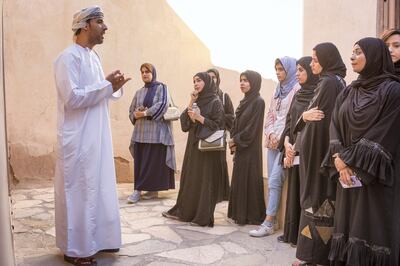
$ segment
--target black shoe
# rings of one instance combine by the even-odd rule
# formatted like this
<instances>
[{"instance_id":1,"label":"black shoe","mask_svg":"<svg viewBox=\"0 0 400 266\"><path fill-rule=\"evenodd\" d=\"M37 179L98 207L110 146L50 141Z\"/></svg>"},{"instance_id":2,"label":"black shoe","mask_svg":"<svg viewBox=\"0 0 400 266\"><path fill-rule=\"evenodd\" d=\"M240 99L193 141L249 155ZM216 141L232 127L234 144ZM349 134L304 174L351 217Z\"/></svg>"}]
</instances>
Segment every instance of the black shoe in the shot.
<instances>
[{"instance_id":1,"label":"black shoe","mask_svg":"<svg viewBox=\"0 0 400 266\"><path fill-rule=\"evenodd\" d=\"M64 260L69 263L74 265L75 266L97 266L97 262L95 258L93 257L72 257L65 255L64 256Z\"/></svg>"},{"instance_id":2,"label":"black shoe","mask_svg":"<svg viewBox=\"0 0 400 266\"><path fill-rule=\"evenodd\" d=\"M116 253L120 251L120 249L118 248L114 249L107 249L101 250L98 252L107 253Z\"/></svg>"},{"instance_id":3,"label":"black shoe","mask_svg":"<svg viewBox=\"0 0 400 266\"><path fill-rule=\"evenodd\" d=\"M281 243L286 243L285 238L284 240L284 235L281 235L277 237L277 241Z\"/></svg>"}]
</instances>

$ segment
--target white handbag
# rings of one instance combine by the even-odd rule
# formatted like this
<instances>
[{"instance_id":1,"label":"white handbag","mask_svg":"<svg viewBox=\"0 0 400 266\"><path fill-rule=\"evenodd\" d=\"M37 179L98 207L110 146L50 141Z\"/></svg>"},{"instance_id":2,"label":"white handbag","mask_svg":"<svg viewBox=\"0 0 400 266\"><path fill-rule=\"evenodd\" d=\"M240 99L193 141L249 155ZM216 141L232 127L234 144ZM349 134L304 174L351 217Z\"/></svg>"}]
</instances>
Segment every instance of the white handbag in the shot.
<instances>
[{"instance_id":1,"label":"white handbag","mask_svg":"<svg viewBox=\"0 0 400 266\"><path fill-rule=\"evenodd\" d=\"M181 114L180 110L179 109L174 103L167 87L167 92L169 100L169 105L167 110L163 116L164 120L169 121L174 121L179 119Z\"/></svg>"}]
</instances>

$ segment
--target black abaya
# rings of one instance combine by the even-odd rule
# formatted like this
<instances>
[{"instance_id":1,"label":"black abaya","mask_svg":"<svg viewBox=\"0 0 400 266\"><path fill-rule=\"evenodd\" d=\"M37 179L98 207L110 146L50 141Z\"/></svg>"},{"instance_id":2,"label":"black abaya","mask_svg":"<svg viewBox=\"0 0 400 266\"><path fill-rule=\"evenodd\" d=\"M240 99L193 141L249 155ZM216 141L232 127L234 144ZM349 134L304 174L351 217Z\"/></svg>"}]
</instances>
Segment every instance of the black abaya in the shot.
<instances>
[{"instance_id":1,"label":"black abaya","mask_svg":"<svg viewBox=\"0 0 400 266\"><path fill-rule=\"evenodd\" d=\"M260 97L259 92L261 84L261 76L257 73L253 71L247 71L241 74L246 76L250 83L251 88L239 105L236 112L236 116L231 136L236 146L236 151L234 157L234 162L231 187L228 210L228 217L232 219L239 224L255 224L259 225L266 217L265 208L262 163L262 146L263 124L265 104L264 100Z\"/></svg>"}]
</instances>

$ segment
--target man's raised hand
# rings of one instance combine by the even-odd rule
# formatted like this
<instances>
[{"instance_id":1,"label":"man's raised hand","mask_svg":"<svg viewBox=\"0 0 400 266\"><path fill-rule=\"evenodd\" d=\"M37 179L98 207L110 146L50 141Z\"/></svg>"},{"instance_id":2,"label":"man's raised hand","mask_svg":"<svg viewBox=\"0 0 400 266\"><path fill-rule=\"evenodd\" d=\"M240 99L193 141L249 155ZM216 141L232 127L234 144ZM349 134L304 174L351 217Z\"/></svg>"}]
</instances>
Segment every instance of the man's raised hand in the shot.
<instances>
[{"instance_id":1,"label":"man's raised hand","mask_svg":"<svg viewBox=\"0 0 400 266\"><path fill-rule=\"evenodd\" d=\"M124 84L130 80L132 79L130 78L125 78L123 73L120 72L120 70L116 70L107 75L106 80L108 80L112 85L114 93L115 92L119 90Z\"/></svg>"}]
</instances>

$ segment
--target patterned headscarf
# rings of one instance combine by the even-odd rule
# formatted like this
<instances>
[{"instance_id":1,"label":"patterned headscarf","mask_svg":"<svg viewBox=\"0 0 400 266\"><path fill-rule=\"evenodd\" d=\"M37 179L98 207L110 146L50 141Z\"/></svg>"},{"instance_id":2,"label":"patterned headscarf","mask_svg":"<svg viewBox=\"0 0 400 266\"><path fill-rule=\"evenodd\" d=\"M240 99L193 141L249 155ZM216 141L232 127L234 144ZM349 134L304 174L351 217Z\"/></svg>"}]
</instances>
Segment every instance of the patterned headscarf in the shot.
<instances>
[{"instance_id":1,"label":"patterned headscarf","mask_svg":"<svg viewBox=\"0 0 400 266\"><path fill-rule=\"evenodd\" d=\"M73 15L72 30L75 33L80 29L85 27L87 25L87 21L91 19L98 18L103 18L104 14L102 10L99 6L91 6L93 7L88 7L78 11Z\"/></svg>"},{"instance_id":2,"label":"patterned headscarf","mask_svg":"<svg viewBox=\"0 0 400 266\"><path fill-rule=\"evenodd\" d=\"M296 60L297 59L286 56L281 58L276 59L275 64L275 65L279 63L282 65L286 73L286 77L284 81L278 83L275 93L274 98L284 99L290 92L298 82L297 83L296 74Z\"/></svg>"}]
</instances>

